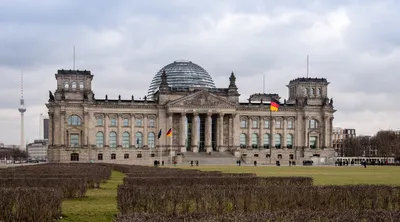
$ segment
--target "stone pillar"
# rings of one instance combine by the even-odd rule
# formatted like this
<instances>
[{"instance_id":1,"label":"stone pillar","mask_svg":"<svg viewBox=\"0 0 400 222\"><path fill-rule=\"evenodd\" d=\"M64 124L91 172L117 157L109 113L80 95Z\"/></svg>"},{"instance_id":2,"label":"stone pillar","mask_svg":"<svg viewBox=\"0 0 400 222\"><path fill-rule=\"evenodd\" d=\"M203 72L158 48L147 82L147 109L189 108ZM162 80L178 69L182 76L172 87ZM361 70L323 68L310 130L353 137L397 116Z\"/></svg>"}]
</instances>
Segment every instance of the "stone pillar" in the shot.
<instances>
[{"instance_id":1,"label":"stone pillar","mask_svg":"<svg viewBox=\"0 0 400 222\"><path fill-rule=\"evenodd\" d=\"M237 120L239 117L240 116L236 114L232 114L233 121L232 124L232 143L231 147L236 150L238 147L239 146L236 141L237 141L237 137L240 137L236 135L237 131L236 133L236 127L238 127L236 119Z\"/></svg>"},{"instance_id":2,"label":"stone pillar","mask_svg":"<svg viewBox=\"0 0 400 222\"><path fill-rule=\"evenodd\" d=\"M233 141L233 132L232 134L233 122L232 116L230 113L229 117L228 126L229 137L228 141L229 149L233 148L232 147Z\"/></svg>"},{"instance_id":3,"label":"stone pillar","mask_svg":"<svg viewBox=\"0 0 400 222\"><path fill-rule=\"evenodd\" d=\"M259 119L259 129L258 144L259 148L263 148L263 144L264 130L264 120L261 116Z\"/></svg>"},{"instance_id":4,"label":"stone pillar","mask_svg":"<svg viewBox=\"0 0 400 222\"><path fill-rule=\"evenodd\" d=\"M309 139L308 136L308 124L309 122L307 117L305 116L303 117L304 125L304 145L306 148L310 148L308 143Z\"/></svg>"},{"instance_id":5,"label":"stone pillar","mask_svg":"<svg viewBox=\"0 0 400 222\"><path fill-rule=\"evenodd\" d=\"M247 141L247 148L252 148L252 135L251 131L252 127L252 119L250 116L248 119L248 126Z\"/></svg>"},{"instance_id":6,"label":"stone pillar","mask_svg":"<svg viewBox=\"0 0 400 222\"><path fill-rule=\"evenodd\" d=\"M61 128L60 133L60 144L62 145L68 145L68 143L66 144L65 141L66 143L65 134L65 111L60 111L60 124Z\"/></svg>"},{"instance_id":7,"label":"stone pillar","mask_svg":"<svg viewBox=\"0 0 400 222\"><path fill-rule=\"evenodd\" d=\"M50 112L48 112L49 119L48 132L49 132L48 137L49 141L49 145L54 145L54 129L53 129L54 124L53 120L54 122L54 113Z\"/></svg>"},{"instance_id":8,"label":"stone pillar","mask_svg":"<svg viewBox=\"0 0 400 222\"><path fill-rule=\"evenodd\" d=\"M273 116L271 120L270 118L270 128L271 126L270 133L270 146L271 150L273 148L275 148L275 119ZM272 159L272 156L271 157Z\"/></svg>"},{"instance_id":9,"label":"stone pillar","mask_svg":"<svg viewBox=\"0 0 400 222\"><path fill-rule=\"evenodd\" d=\"M192 122L192 140L191 142L192 146L192 150L193 152L197 152L199 151L198 142L198 113L193 113Z\"/></svg>"},{"instance_id":10,"label":"stone pillar","mask_svg":"<svg viewBox=\"0 0 400 222\"><path fill-rule=\"evenodd\" d=\"M91 142L90 144L90 136L88 132L89 124L89 114L86 110L84 113L84 140L83 138L84 144L82 145L86 146L90 146Z\"/></svg>"},{"instance_id":11,"label":"stone pillar","mask_svg":"<svg viewBox=\"0 0 400 222\"><path fill-rule=\"evenodd\" d=\"M123 135L122 128L122 114L117 114L117 147L122 147L122 133Z\"/></svg>"},{"instance_id":12,"label":"stone pillar","mask_svg":"<svg viewBox=\"0 0 400 222\"><path fill-rule=\"evenodd\" d=\"M332 136L333 130L333 121L334 117L331 117L329 120L329 129L330 129L328 133L329 148L332 148L333 146Z\"/></svg>"},{"instance_id":13,"label":"stone pillar","mask_svg":"<svg viewBox=\"0 0 400 222\"><path fill-rule=\"evenodd\" d=\"M170 129L172 129L173 123L173 113L168 113L168 123L167 132ZM167 143L170 150L172 151L173 136L171 135L172 136L167 136ZM174 133L173 131L172 133Z\"/></svg>"},{"instance_id":14,"label":"stone pillar","mask_svg":"<svg viewBox=\"0 0 400 222\"><path fill-rule=\"evenodd\" d=\"M221 151L223 151L223 146L224 144L223 139L224 135L223 128L223 123L224 113L219 113L219 117L218 122L219 123L218 128L219 128L218 131L218 138L219 142L218 143L220 152Z\"/></svg>"},{"instance_id":15,"label":"stone pillar","mask_svg":"<svg viewBox=\"0 0 400 222\"><path fill-rule=\"evenodd\" d=\"M135 117L132 113L131 115L131 120L130 122L131 126L130 141L130 147L132 148L134 147L136 143L135 138L136 140L135 136L136 138L135 125Z\"/></svg>"},{"instance_id":16,"label":"stone pillar","mask_svg":"<svg viewBox=\"0 0 400 222\"><path fill-rule=\"evenodd\" d=\"M104 117L104 146L105 148L109 148L109 118L108 114L105 114Z\"/></svg>"},{"instance_id":17,"label":"stone pillar","mask_svg":"<svg viewBox=\"0 0 400 222\"><path fill-rule=\"evenodd\" d=\"M145 113L145 115L143 115L143 143L142 141L143 145L144 148L148 148L148 117Z\"/></svg>"},{"instance_id":18,"label":"stone pillar","mask_svg":"<svg viewBox=\"0 0 400 222\"><path fill-rule=\"evenodd\" d=\"M287 148L287 118L285 117L283 117L283 129L282 142L282 146L283 148Z\"/></svg>"},{"instance_id":19,"label":"stone pillar","mask_svg":"<svg viewBox=\"0 0 400 222\"><path fill-rule=\"evenodd\" d=\"M186 152L186 127L185 129L186 123L186 113L181 113L180 126L179 133L180 131L179 139L180 137L180 151L182 152Z\"/></svg>"},{"instance_id":20,"label":"stone pillar","mask_svg":"<svg viewBox=\"0 0 400 222\"><path fill-rule=\"evenodd\" d=\"M205 147L207 152L212 152L212 113L207 113L207 115L205 123Z\"/></svg>"},{"instance_id":21,"label":"stone pillar","mask_svg":"<svg viewBox=\"0 0 400 222\"><path fill-rule=\"evenodd\" d=\"M322 147L325 148L327 148L329 146L328 137L328 124L329 124L328 120L329 120L327 116L325 116L323 117L324 125L323 139L323 143Z\"/></svg>"}]
</instances>

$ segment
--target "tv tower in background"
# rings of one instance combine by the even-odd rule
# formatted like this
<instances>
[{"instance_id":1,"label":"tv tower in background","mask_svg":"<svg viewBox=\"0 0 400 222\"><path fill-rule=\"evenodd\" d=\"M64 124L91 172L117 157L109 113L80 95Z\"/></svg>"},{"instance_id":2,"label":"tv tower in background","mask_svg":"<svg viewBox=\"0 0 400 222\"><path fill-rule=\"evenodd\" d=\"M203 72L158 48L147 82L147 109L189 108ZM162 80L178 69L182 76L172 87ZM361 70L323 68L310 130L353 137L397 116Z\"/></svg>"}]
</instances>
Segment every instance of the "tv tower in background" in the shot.
<instances>
[{"instance_id":1,"label":"tv tower in background","mask_svg":"<svg viewBox=\"0 0 400 222\"><path fill-rule=\"evenodd\" d=\"M20 106L18 109L21 115L21 123L20 140L20 150L25 151L26 151L25 139L24 130L24 113L25 113L27 109L25 108L23 94L23 74L21 71L21 91Z\"/></svg>"}]
</instances>

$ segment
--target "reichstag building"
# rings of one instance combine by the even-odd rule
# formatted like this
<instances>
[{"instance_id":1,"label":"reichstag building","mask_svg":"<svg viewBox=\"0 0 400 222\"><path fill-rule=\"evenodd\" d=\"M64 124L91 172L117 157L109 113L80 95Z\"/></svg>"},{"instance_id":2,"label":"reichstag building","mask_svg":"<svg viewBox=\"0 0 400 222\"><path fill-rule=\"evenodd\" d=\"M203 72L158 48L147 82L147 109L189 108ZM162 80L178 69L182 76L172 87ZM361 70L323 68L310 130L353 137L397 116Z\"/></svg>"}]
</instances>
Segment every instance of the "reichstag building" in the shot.
<instances>
[{"instance_id":1,"label":"reichstag building","mask_svg":"<svg viewBox=\"0 0 400 222\"><path fill-rule=\"evenodd\" d=\"M249 163L256 161L261 164L274 163L278 160L282 162L308 160L316 157L324 161L334 156L332 141L332 127L334 110L332 99L328 98L328 81L324 78L299 78L292 80L287 84L288 94L283 100L277 93L254 93L244 102L239 101L240 94L236 84L237 79L234 73L227 74L225 87L217 88L208 72L200 66L190 61L176 61L161 68L151 82L147 96L139 99L129 95L112 98L96 96L92 88L93 74L85 70L58 70L56 74L57 88L54 92L50 91L47 105L49 116L49 143L48 158L50 162L80 162L84 163L95 162L134 164L151 164L151 160L162 159L168 163L172 161L185 162L185 155L211 155L223 153ZM270 103L271 99L280 101L278 112L270 112ZM169 137L166 134L171 128L172 133Z\"/></svg>"}]
</instances>

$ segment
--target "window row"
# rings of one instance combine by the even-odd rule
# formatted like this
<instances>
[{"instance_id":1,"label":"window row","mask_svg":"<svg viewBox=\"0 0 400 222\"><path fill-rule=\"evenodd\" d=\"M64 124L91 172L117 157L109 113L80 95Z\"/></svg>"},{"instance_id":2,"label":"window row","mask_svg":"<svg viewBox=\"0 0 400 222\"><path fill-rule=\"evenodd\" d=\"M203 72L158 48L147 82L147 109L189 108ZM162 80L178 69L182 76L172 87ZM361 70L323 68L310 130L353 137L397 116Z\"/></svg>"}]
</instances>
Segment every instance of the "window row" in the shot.
<instances>
[{"instance_id":1,"label":"window row","mask_svg":"<svg viewBox=\"0 0 400 222\"><path fill-rule=\"evenodd\" d=\"M314 96L320 96L322 94L322 90L321 88L317 88L309 87L311 88L306 88L304 89L304 93L307 97L307 95Z\"/></svg>"},{"instance_id":2,"label":"window row","mask_svg":"<svg viewBox=\"0 0 400 222\"><path fill-rule=\"evenodd\" d=\"M72 81L70 85L70 82L68 81L64 81L64 89L77 89L78 86L77 85L78 83L76 81ZM79 81L79 85L79 89L84 89L84 81Z\"/></svg>"},{"instance_id":3,"label":"window row","mask_svg":"<svg viewBox=\"0 0 400 222\"><path fill-rule=\"evenodd\" d=\"M260 127L260 123L258 119L254 119L250 122L252 122L252 126L250 126L254 129L256 129ZM275 128L282 128L283 126L283 121L278 119L279 120L275 120ZM294 120L289 119L287 122L287 128L289 129L293 129L294 127ZM241 122L241 128L248 128L248 120L242 119ZM269 129L270 127L270 120L264 120L264 127L265 129Z\"/></svg>"},{"instance_id":4,"label":"window row","mask_svg":"<svg viewBox=\"0 0 400 222\"><path fill-rule=\"evenodd\" d=\"M261 145L260 143L259 145L259 135L255 133L253 133L250 139L252 148L257 148L261 147L266 148L270 148L270 134L264 134ZM240 147L242 148L246 148L248 143L248 138L246 134L242 133L241 135L240 133ZM282 136L279 134L275 134L274 138L275 142L275 148L281 148L282 142ZM287 148L293 148L293 135L289 133L286 137L286 144Z\"/></svg>"},{"instance_id":5,"label":"window row","mask_svg":"<svg viewBox=\"0 0 400 222\"><path fill-rule=\"evenodd\" d=\"M143 146L143 135L140 131L135 134L135 139L134 144L131 140L131 138L130 133L126 132L125 131L122 135L122 147L127 148L131 147L131 145L135 145L136 148L142 148ZM116 148L118 143L117 142L118 138L116 132L113 131L109 133L109 147L114 148ZM104 147L105 140L104 133L102 132L97 132L96 137L96 145L99 149L100 148ZM149 132L147 138L147 144L149 148L154 148L155 146L155 135L153 132Z\"/></svg>"},{"instance_id":6,"label":"window row","mask_svg":"<svg viewBox=\"0 0 400 222\"><path fill-rule=\"evenodd\" d=\"M289 159L292 160L294 159L294 154L289 154ZM282 159L282 154L277 154L277 159ZM266 154L265 157L267 158L271 158L271 155L270 154ZM254 154L253 157L260 157L259 154ZM246 154L242 154L242 156L246 157L248 155Z\"/></svg>"},{"instance_id":7,"label":"window row","mask_svg":"<svg viewBox=\"0 0 400 222\"><path fill-rule=\"evenodd\" d=\"M123 118L122 126L126 127L130 126L130 118ZM155 126L155 119L148 119L148 122L147 127L152 128L156 127ZM109 126L117 126L117 119L116 117L112 117L111 119L110 117L110 122ZM104 126L104 119L102 118L97 118L96 121L96 126ZM143 119L136 119L136 123L135 126L138 127L143 127Z\"/></svg>"},{"instance_id":8,"label":"window row","mask_svg":"<svg viewBox=\"0 0 400 222\"><path fill-rule=\"evenodd\" d=\"M70 160L73 161L79 161L79 154L77 153L72 153L70 156ZM103 156L105 156L101 153L99 153L97 157L97 160L103 160ZM111 161L112 160L116 159L117 155L114 153L113 152L110 156ZM125 153L123 158L125 159L129 159L130 157L130 155L126 153ZM136 158L142 158L142 154L138 153L136 156ZM154 157L154 154L151 156Z\"/></svg>"}]
</instances>

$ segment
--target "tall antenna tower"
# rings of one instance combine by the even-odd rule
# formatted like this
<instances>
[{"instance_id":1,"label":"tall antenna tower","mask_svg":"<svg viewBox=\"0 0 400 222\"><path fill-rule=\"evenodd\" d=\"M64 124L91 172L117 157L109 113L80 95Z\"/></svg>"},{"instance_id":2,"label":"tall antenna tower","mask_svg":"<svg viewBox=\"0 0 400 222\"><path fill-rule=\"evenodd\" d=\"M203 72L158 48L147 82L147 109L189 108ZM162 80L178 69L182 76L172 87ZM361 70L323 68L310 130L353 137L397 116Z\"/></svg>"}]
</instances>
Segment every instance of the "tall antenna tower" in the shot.
<instances>
[{"instance_id":1,"label":"tall antenna tower","mask_svg":"<svg viewBox=\"0 0 400 222\"><path fill-rule=\"evenodd\" d=\"M25 137L24 132L24 113L25 113L27 109L26 109L24 104L23 83L23 72L21 72L21 87L20 85L21 91L20 106L18 109L21 115L21 119L20 142L20 150L25 151L26 151Z\"/></svg>"}]
</instances>

